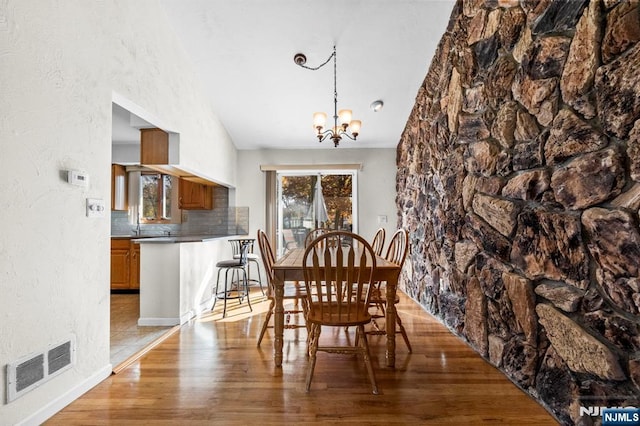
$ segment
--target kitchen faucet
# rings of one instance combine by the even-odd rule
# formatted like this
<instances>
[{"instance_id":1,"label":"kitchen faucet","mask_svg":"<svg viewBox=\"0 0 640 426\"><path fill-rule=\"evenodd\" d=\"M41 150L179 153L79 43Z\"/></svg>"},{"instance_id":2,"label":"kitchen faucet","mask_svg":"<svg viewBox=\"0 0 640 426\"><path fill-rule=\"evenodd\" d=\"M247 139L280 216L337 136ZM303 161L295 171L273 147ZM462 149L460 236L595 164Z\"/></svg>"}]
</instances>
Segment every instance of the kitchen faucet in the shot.
<instances>
[{"instance_id":1,"label":"kitchen faucet","mask_svg":"<svg viewBox=\"0 0 640 426\"><path fill-rule=\"evenodd\" d=\"M138 215L137 218L137 225L135 229L134 227L134 235L139 236L140 234L140 220Z\"/></svg>"}]
</instances>

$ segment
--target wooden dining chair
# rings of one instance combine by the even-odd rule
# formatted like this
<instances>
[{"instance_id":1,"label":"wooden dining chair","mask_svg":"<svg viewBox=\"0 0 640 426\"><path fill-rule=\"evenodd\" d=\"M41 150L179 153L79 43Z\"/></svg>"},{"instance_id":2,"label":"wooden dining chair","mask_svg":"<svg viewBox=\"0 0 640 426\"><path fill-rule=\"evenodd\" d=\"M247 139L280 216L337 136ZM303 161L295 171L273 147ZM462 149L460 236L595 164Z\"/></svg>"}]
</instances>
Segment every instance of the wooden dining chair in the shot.
<instances>
[{"instance_id":1,"label":"wooden dining chair","mask_svg":"<svg viewBox=\"0 0 640 426\"><path fill-rule=\"evenodd\" d=\"M267 296L269 300L269 307L258 338L257 345L259 347L267 328L274 328L270 324L270 320L273 315L275 304L275 290L273 284L274 275L272 266L275 262L275 256L270 242L267 235L262 229L257 230L257 239L264 268L267 282ZM293 283L287 282L284 287L284 300L294 300L294 309L284 310L285 319L284 328L289 329L307 327L305 319L305 324L291 323L291 315L302 313L306 319L306 294L304 286L297 282ZM297 309L300 304L302 309Z\"/></svg>"},{"instance_id":2,"label":"wooden dining chair","mask_svg":"<svg viewBox=\"0 0 640 426\"><path fill-rule=\"evenodd\" d=\"M380 328L375 319L385 318L387 301L386 296L386 283L382 282L375 282L372 287L370 299L370 306L377 309L378 313L372 314L372 330L367 331L367 334L374 335L385 335L387 331ZM386 260L402 266L406 258L408 251L408 232L404 229L400 229L395 232L390 241L385 257ZM396 311L396 322L410 354L413 351L410 343L404 326L400 317ZM399 304L399 297L396 292L394 304Z\"/></svg>"},{"instance_id":3,"label":"wooden dining chair","mask_svg":"<svg viewBox=\"0 0 640 426\"><path fill-rule=\"evenodd\" d=\"M374 395L379 394L372 365L364 325L371 322L371 316L369 312L369 294L376 262L375 255L369 243L358 235L343 231L335 231L323 234L310 242L303 255L303 271L308 301L307 321L310 325L309 350L310 357L306 381L306 391L309 392L315 368L317 351L333 353L362 353ZM356 346L319 346L319 339L323 326L340 327L356 326Z\"/></svg>"},{"instance_id":4,"label":"wooden dining chair","mask_svg":"<svg viewBox=\"0 0 640 426\"><path fill-rule=\"evenodd\" d=\"M376 255L381 256L382 254L383 249L385 241L385 234L386 232L384 228L379 228L376 232L373 239L371 243L372 248L374 251Z\"/></svg>"},{"instance_id":5,"label":"wooden dining chair","mask_svg":"<svg viewBox=\"0 0 640 426\"><path fill-rule=\"evenodd\" d=\"M307 233L307 234L305 238L305 247L307 247L311 241L312 241L321 235L327 232L328 232L328 230L324 228L316 228L311 230Z\"/></svg>"}]
</instances>

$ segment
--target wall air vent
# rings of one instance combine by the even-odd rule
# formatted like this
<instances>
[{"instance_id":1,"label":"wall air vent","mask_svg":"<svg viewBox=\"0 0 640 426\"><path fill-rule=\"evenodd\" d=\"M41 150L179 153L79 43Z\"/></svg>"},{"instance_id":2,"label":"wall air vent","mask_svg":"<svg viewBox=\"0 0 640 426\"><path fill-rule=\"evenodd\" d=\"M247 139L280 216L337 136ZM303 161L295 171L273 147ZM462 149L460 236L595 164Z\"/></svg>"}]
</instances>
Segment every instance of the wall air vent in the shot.
<instances>
[{"instance_id":1,"label":"wall air vent","mask_svg":"<svg viewBox=\"0 0 640 426\"><path fill-rule=\"evenodd\" d=\"M32 358L20 363L16 368L16 392L19 393L24 391L44 378L44 358L43 354L39 354Z\"/></svg>"},{"instance_id":2,"label":"wall air vent","mask_svg":"<svg viewBox=\"0 0 640 426\"><path fill-rule=\"evenodd\" d=\"M65 367L69 367L71 364L71 340L64 343L49 350L47 355L48 359L48 375L53 375L53 374L61 372Z\"/></svg>"},{"instance_id":3,"label":"wall air vent","mask_svg":"<svg viewBox=\"0 0 640 426\"><path fill-rule=\"evenodd\" d=\"M6 403L10 402L44 383L59 374L72 367L75 363L75 355L76 347L75 336L72 336L69 340L63 343L50 346L48 350L21 358L13 363L7 364L6 369L7 386Z\"/></svg>"}]
</instances>

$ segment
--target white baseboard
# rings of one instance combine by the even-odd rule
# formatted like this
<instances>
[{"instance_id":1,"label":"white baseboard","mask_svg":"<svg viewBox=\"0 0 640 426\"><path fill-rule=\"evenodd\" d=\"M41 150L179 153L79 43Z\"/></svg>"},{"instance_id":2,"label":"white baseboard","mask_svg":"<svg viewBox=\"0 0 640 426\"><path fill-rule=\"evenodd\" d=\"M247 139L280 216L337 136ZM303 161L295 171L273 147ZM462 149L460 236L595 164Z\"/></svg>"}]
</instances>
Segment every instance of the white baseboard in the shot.
<instances>
[{"instance_id":1,"label":"white baseboard","mask_svg":"<svg viewBox=\"0 0 640 426\"><path fill-rule=\"evenodd\" d=\"M213 304L213 299L212 297L200 303L198 307L198 311L197 311L195 316L199 315L205 312L211 311Z\"/></svg>"},{"instance_id":2,"label":"white baseboard","mask_svg":"<svg viewBox=\"0 0 640 426\"><path fill-rule=\"evenodd\" d=\"M187 323L190 320L196 316L192 310L189 311L181 315L180 321L180 325Z\"/></svg>"},{"instance_id":3,"label":"white baseboard","mask_svg":"<svg viewBox=\"0 0 640 426\"><path fill-rule=\"evenodd\" d=\"M40 425L72 402L111 375L112 371L112 365L108 364L100 370L63 394L50 402L28 417L17 423L17 426L36 426Z\"/></svg>"},{"instance_id":4,"label":"white baseboard","mask_svg":"<svg viewBox=\"0 0 640 426\"><path fill-rule=\"evenodd\" d=\"M138 326L173 326L181 324L181 318L138 318Z\"/></svg>"},{"instance_id":5,"label":"white baseboard","mask_svg":"<svg viewBox=\"0 0 640 426\"><path fill-rule=\"evenodd\" d=\"M211 311L213 308L214 302L214 298L213 296L208 299L200 303L199 310L198 314L202 314L200 313L207 311Z\"/></svg>"},{"instance_id":6,"label":"white baseboard","mask_svg":"<svg viewBox=\"0 0 640 426\"><path fill-rule=\"evenodd\" d=\"M182 314L181 314L180 318L138 318L138 326L170 326L181 325L186 323L201 313L207 310L210 310L211 303L210 301L206 301L197 306L195 310L190 310Z\"/></svg>"}]
</instances>

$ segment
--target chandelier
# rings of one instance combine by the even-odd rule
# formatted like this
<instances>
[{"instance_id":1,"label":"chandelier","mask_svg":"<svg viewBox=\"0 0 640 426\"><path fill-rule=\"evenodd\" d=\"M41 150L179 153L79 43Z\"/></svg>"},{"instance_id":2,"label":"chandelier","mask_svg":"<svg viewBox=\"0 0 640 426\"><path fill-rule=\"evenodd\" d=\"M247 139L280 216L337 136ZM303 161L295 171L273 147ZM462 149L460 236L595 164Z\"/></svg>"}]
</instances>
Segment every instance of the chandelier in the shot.
<instances>
[{"instance_id":1,"label":"chandelier","mask_svg":"<svg viewBox=\"0 0 640 426\"><path fill-rule=\"evenodd\" d=\"M315 112L313 116L313 126L316 131L317 137L320 143L329 137L337 148L343 136L355 141L361 128L361 120L352 120L352 111L348 109L337 110L337 78L336 55L336 48L334 44L333 52L327 60L317 67L312 67L306 66L306 56L301 53L294 55L294 62L303 68L316 71L325 65L333 58L334 72L334 103L333 128L324 130L327 118L327 114L323 112Z\"/></svg>"}]
</instances>

